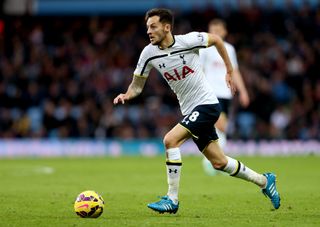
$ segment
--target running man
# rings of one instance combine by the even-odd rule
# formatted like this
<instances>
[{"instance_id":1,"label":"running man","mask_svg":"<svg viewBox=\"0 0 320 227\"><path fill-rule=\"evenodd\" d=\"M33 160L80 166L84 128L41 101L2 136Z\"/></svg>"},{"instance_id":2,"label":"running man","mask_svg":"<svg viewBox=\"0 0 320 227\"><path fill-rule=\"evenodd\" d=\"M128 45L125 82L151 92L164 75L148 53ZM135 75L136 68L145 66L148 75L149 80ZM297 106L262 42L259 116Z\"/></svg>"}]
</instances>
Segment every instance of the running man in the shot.
<instances>
[{"instance_id":1,"label":"running man","mask_svg":"<svg viewBox=\"0 0 320 227\"><path fill-rule=\"evenodd\" d=\"M225 156L217 142L218 138L214 126L219 117L221 111L220 106L212 88L208 84L205 78L199 58L199 49L215 45L225 64L226 68L226 81L231 90L234 91L232 79L233 68L223 42L219 36L202 32L193 32L183 35L172 35L173 21L173 15L169 9L156 9L148 10L145 18L146 20L147 32L151 43L144 48L140 56L136 69L135 68L133 79L126 92L118 95L114 100L114 104L123 103L134 98L142 92L147 78L151 69L156 68L161 74L176 95L184 118L166 134L163 140L166 151L166 159L168 190L167 195L163 196L159 201L148 204L149 208L160 213L177 213L179 206L178 194L182 162L181 155L179 146L192 137L198 148L212 164L214 168L219 169L235 177L252 182L260 187L262 191L271 201L275 209L278 209L280 205L280 196L276 189L276 176L272 173L259 174L247 167L242 163L230 157Z\"/></svg>"},{"instance_id":2,"label":"running man","mask_svg":"<svg viewBox=\"0 0 320 227\"><path fill-rule=\"evenodd\" d=\"M219 139L220 148L224 149L226 142L227 137L226 134L228 123L228 115L230 107L232 96L231 90L228 87L225 80L226 70L223 59L221 57L215 46L210 47L205 49L200 49L200 59L203 66L204 72L209 83L212 87L219 101L222 111L220 115L218 120L215 125ZM235 48L228 42L224 41L224 44L231 61L233 68L233 75L234 81L236 88L239 93L239 99L241 106L246 107L249 105L250 100L240 72L238 68L238 63ZM208 27L208 31L209 33L218 35L223 41L228 33L226 24L223 20L219 19L214 19L209 22ZM204 157L203 162L204 168L206 173L210 175L214 175L215 171L208 160Z\"/></svg>"}]
</instances>

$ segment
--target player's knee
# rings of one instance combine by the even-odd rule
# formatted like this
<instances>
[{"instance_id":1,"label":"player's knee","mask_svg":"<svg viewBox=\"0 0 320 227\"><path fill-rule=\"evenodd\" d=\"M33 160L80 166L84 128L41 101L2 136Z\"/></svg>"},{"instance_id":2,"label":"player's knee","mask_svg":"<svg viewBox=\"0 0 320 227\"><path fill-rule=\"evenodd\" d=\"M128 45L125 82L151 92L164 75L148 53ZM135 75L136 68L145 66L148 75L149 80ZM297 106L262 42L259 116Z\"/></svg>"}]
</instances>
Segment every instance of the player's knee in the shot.
<instances>
[{"instance_id":1,"label":"player's knee","mask_svg":"<svg viewBox=\"0 0 320 227\"><path fill-rule=\"evenodd\" d=\"M216 169L219 170L223 170L227 164L227 160L222 159L220 160L215 160L211 161L212 166Z\"/></svg>"},{"instance_id":2,"label":"player's knee","mask_svg":"<svg viewBox=\"0 0 320 227\"><path fill-rule=\"evenodd\" d=\"M166 149L177 147L178 147L178 144L176 140L173 140L175 139L171 136L169 135L171 134L166 134L163 140L164 145Z\"/></svg>"}]
</instances>

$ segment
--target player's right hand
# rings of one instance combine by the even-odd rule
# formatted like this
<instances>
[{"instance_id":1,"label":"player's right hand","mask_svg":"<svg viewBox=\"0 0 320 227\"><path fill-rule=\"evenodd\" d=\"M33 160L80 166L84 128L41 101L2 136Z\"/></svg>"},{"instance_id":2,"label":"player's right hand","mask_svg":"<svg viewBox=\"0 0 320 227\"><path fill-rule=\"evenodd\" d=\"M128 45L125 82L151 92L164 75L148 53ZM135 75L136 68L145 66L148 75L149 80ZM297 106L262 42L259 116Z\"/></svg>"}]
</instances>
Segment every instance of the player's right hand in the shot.
<instances>
[{"instance_id":1,"label":"player's right hand","mask_svg":"<svg viewBox=\"0 0 320 227\"><path fill-rule=\"evenodd\" d=\"M123 105L128 99L128 98L126 94L121 94L123 93L119 94L113 101L114 106L115 105L119 103L120 101Z\"/></svg>"}]
</instances>

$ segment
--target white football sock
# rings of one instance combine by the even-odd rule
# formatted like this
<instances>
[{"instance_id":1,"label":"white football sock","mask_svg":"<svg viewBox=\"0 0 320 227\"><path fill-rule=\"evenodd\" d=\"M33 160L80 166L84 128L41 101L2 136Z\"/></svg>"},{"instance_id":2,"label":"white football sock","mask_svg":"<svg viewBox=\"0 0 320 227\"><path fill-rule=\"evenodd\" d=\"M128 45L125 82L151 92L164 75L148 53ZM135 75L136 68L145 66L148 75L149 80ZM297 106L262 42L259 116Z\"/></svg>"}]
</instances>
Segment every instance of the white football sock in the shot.
<instances>
[{"instance_id":1,"label":"white football sock","mask_svg":"<svg viewBox=\"0 0 320 227\"><path fill-rule=\"evenodd\" d=\"M254 183L259 186L259 187L264 188L266 184L266 177L252 170L246 166L242 163L234 159L227 156L228 162L223 171L229 173L231 177L232 176L246 180Z\"/></svg>"},{"instance_id":2,"label":"white football sock","mask_svg":"<svg viewBox=\"0 0 320 227\"><path fill-rule=\"evenodd\" d=\"M179 188L180 176L182 164L181 156L179 148L169 148L171 149L167 149L167 159L166 163L167 171L168 193L167 194L172 201L176 204L178 203L178 194Z\"/></svg>"}]
</instances>

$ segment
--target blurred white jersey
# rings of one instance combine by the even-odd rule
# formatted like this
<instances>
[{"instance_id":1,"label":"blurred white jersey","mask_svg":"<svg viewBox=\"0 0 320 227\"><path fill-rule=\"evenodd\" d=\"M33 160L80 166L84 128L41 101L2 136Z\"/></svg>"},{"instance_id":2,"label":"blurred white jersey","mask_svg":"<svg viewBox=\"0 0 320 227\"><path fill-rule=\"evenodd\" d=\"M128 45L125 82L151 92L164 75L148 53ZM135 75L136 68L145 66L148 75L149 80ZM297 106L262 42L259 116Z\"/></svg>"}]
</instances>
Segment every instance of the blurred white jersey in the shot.
<instances>
[{"instance_id":1,"label":"blurred white jersey","mask_svg":"<svg viewBox=\"0 0 320 227\"><path fill-rule=\"evenodd\" d=\"M205 49L200 50L200 59L203 66L204 72L207 79L213 89L215 93L218 98L231 99L232 95L230 88L228 88L225 78L226 74L226 68L224 62L214 45L210 47ZM224 42L227 52L231 61L231 63L234 69L238 69L238 64L236 54L234 47L230 43Z\"/></svg>"},{"instance_id":2,"label":"blurred white jersey","mask_svg":"<svg viewBox=\"0 0 320 227\"><path fill-rule=\"evenodd\" d=\"M202 66L199 59L199 48L206 48L208 44L208 33L192 32L187 34L174 36L174 43L166 49L160 49L158 46L150 44L144 48L141 54L136 68L134 72L134 76L139 76L148 77L150 71L153 67L156 68L167 82L176 95L179 102L182 114L186 115L191 113L192 109L199 105L206 104L213 104L218 103L217 97L205 78Z\"/></svg>"}]
</instances>

